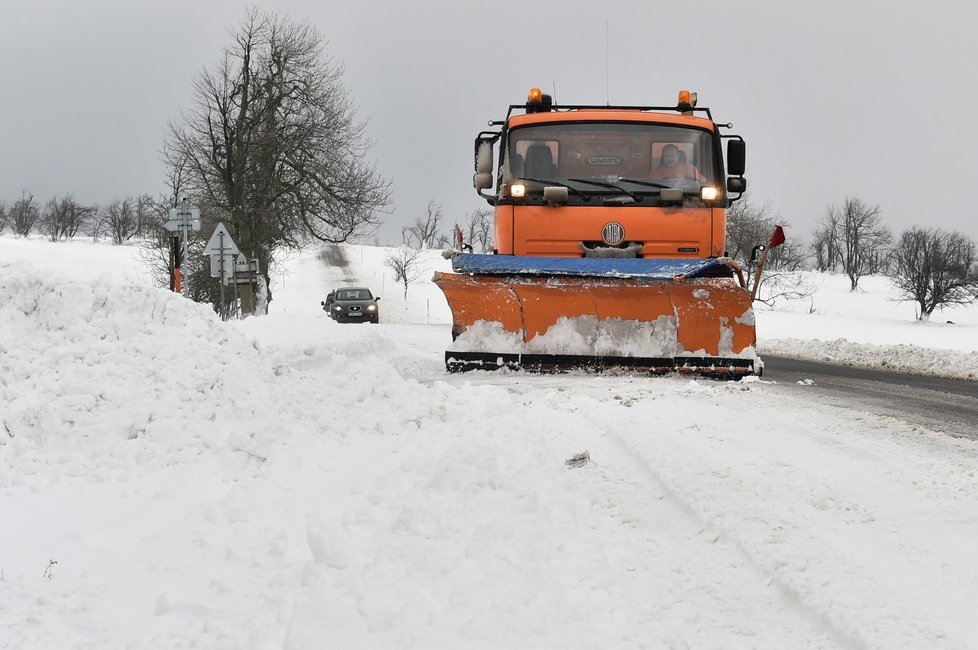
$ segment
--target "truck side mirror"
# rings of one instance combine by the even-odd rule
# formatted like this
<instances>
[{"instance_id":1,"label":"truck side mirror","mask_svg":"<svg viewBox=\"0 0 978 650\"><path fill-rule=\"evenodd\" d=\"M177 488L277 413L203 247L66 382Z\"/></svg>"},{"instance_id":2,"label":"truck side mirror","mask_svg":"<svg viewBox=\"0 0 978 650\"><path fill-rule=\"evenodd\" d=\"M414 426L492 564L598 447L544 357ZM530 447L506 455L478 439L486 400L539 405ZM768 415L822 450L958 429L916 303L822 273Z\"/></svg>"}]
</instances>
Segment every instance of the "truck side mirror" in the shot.
<instances>
[{"instance_id":1,"label":"truck side mirror","mask_svg":"<svg viewBox=\"0 0 978 650\"><path fill-rule=\"evenodd\" d=\"M746 192L747 180L743 177L731 177L727 179L727 190L731 193L742 193Z\"/></svg>"},{"instance_id":2,"label":"truck side mirror","mask_svg":"<svg viewBox=\"0 0 978 650\"><path fill-rule=\"evenodd\" d=\"M473 184L479 195L494 205L495 197L491 194L487 194L484 190L491 190L494 184L493 169L494 144L500 137L498 133L488 132L481 132L475 141L475 173L473 177Z\"/></svg>"},{"instance_id":3,"label":"truck side mirror","mask_svg":"<svg viewBox=\"0 0 978 650\"><path fill-rule=\"evenodd\" d=\"M477 174L491 174L493 170L493 150L491 140L479 139L476 142L475 170Z\"/></svg>"},{"instance_id":4,"label":"truck side mirror","mask_svg":"<svg viewBox=\"0 0 978 650\"><path fill-rule=\"evenodd\" d=\"M740 139L730 139L727 143L727 171L730 176L743 176L745 169L745 142Z\"/></svg>"},{"instance_id":5,"label":"truck side mirror","mask_svg":"<svg viewBox=\"0 0 978 650\"><path fill-rule=\"evenodd\" d=\"M485 189L492 188L493 182L492 173L476 173L473 177L473 184L475 188L480 191Z\"/></svg>"}]
</instances>

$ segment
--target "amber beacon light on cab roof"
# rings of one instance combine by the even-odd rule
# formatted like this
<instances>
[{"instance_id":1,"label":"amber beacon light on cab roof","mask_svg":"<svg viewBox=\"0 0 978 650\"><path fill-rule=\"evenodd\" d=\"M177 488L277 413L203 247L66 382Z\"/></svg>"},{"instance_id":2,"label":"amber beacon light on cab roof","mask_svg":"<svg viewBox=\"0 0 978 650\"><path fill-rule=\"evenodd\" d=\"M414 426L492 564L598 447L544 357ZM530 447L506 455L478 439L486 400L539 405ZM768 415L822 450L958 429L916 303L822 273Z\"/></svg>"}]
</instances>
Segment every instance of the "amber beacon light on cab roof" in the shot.
<instances>
[{"instance_id":1,"label":"amber beacon light on cab roof","mask_svg":"<svg viewBox=\"0 0 978 650\"><path fill-rule=\"evenodd\" d=\"M726 209L745 192L745 143L740 136L720 133L733 125L715 123L708 108L697 107L696 93L681 91L675 106L614 106L558 105L538 89L532 89L525 104L510 105L505 120L495 121L476 138L474 187L494 209L494 249L491 254L464 253L460 245L452 256L452 272L436 272L434 280L446 296L453 315L453 346L445 355L448 370L512 368L546 371L574 368L599 370L611 367L653 372L687 372L720 377L736 377L760 372L762 365L755 351L755 330L751 296L739 266L725 254Z\"/></svg>"}]
</instances>

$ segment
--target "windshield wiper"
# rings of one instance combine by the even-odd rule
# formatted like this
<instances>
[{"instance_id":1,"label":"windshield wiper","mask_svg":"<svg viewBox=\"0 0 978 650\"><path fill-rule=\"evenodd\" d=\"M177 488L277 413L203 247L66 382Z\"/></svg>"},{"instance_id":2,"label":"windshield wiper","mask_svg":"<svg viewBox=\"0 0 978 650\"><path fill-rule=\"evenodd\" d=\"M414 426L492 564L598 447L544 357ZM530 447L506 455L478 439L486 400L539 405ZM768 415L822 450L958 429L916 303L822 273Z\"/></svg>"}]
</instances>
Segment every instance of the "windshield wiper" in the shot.
<instances>
[{"instance_id":1,"label":"windshield wiper","mask_svg":"<svg viewBox=\"0 0 978 650\"><path fill-rule=\"evenodd\" d=\"M622 192L632 199L635 202L639 202L643 199L641 196L630 191L616 184L603 181L598 181L589 179L575 178L569 178L570 181L585 183L608 188L617 190Z\"/></svg>"},{"instance_id":2,"label":"windshield wiper","mask_svg":"<svg viewBox=\"0 0 978 650\"><path fill-rule=\"evenodd\" d=\"M672 187L671 185L649 180L643 179L639 179L623 177L619 180L645 186L658 188L663 189L668 189Z\"/></svg>"},{"instance_id":3,"label":"windshield wiper","mask_svg":"<svg viewBox=\"0 0 978 650\"><path fill-rule=\"evenodd\" d=\"M523 180L540 183L540 184L564 187L574 194L581 197L585 201L590 201L591 195L583 192L563 182L551 179L543 179L528 177L518 177Z\"/></svg>"}]
</instances>

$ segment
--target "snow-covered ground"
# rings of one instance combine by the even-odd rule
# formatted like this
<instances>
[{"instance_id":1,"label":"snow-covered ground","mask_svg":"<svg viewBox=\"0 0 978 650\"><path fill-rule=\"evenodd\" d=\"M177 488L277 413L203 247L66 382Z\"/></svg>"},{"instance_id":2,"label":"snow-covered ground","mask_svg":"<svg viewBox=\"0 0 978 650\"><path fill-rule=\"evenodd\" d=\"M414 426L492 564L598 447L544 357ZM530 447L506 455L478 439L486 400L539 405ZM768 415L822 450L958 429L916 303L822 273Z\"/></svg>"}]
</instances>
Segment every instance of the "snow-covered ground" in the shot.
<instances>
[{"instance_id":1,"label":"snow-covered ground","mask_svg":"<svg viewBox=\"0 0 978 650\"><path fill-rule=\"evenodd\" d=\"M978 529L978 442L945 436L885 415L821 405L800 385L781 385L762 379L724 382L609 375L445 374L442 353L450 341L448 306L431 282L396 286L379 248L346 246L347 270L326 266L315 251L293 257L277 277L270 316L223 323L209 309L149 285L130 248L0 237L0 648L966 648L978 645L978 568L972 560ZM894 301L885 279L867 277L854 295L843 277L811 275L818 288L811 300L758 310L759 351L973 377L978 373L978 307L952 309L917 324L911 303ZM381 294L381 325L340 325L328 319L318 305L329 288L355 282ZM432 252L428 270L449 265ZM586 450L589 462L566 463Z\"/></svg>"}]
</instances>

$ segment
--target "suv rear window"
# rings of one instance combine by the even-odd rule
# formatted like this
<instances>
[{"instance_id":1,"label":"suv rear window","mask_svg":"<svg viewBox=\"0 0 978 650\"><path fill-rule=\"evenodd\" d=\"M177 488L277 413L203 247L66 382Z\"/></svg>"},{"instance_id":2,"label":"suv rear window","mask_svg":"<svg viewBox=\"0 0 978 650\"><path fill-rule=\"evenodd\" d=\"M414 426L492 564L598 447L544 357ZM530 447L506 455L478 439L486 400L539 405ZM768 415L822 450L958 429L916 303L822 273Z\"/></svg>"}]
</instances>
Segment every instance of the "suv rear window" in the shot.
<instances>
[{"instance_id":1,"label":"suv rear window","mask_svg":"<svg viewBox=\"0 0 978 650\"><path fill-rule=\"evenodd\" d=\"M368 290L345 290L337 292L336 300L371 300L372 296Z\"/></svg>"}]
</instances>

